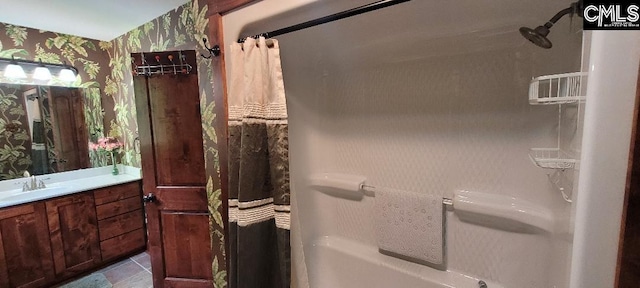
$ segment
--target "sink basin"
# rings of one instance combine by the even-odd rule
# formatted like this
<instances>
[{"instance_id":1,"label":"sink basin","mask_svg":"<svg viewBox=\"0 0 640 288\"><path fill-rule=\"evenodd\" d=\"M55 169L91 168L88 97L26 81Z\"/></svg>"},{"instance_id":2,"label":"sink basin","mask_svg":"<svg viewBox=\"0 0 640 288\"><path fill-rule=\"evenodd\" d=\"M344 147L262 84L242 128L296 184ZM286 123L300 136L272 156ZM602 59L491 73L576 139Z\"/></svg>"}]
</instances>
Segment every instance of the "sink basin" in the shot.
<instances>
[{"instance_id":1,"label":"sink basin","mask_svg":"<svg viewBox=\"0 0 640 288\"><path fill-rule=\"evenodd\" d=\"M99 167L54 173L36 176L36 181L39 185L41 181L45 183L46 188L27 191L22 191L25 184L30 185L33 178L20 178L0 181L0 208L18 205L36 201L40 201L56 197L98 189L140 180L141 176L138 168L130 167L122 167L123 173L116 176L112 175L112 167Z\"/></svg>"},{"instance_id":2,"label":"sink basin","mask_svg":"<svg viewBox=\"0 0 640 288\"><path fill-rule=\"evenodd\" d=\"M19 202L25 202L48 198L54 195L67 191L72 187L68 186L55 185L55 183L49 187L28 191L22 191L22 189L14 189L0 194L0 201Z\"/></svg>"}]
</instances>

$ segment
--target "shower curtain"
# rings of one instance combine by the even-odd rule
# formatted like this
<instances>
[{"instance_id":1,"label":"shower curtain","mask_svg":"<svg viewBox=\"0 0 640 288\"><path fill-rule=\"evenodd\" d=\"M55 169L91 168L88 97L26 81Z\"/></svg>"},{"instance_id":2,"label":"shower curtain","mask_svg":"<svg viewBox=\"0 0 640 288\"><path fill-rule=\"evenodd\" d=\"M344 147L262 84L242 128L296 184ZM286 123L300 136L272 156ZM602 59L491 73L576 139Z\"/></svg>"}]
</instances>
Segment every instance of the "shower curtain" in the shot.
<instances>
[{"instance_id":1,"label":"shower curtain","mask_svg":"<svg viewBox=\"0 0 640 288\"><path fill-rule=\"evenodd\" d=\"M229 123L229 192L230 249L229 288L290 287L290 203L287 111L278 44L277 40L261 38L257 39L248 38L243 44L233 43L229 49L230 57L229 62L230 80L228 99Z\"/></svg>"}]
</instances>

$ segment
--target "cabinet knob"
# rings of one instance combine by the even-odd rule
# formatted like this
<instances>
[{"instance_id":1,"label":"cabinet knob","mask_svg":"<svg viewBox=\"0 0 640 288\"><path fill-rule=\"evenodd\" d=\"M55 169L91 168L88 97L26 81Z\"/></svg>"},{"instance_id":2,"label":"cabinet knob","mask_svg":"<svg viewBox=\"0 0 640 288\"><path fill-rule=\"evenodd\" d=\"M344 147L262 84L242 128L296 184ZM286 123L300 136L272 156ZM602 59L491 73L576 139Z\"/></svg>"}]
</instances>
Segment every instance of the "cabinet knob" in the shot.
<instances>
[{"instance_id":1,"label":"cabinet knob","mask_svg":"<svg viewBox=\"0 0 640 288\"><path fill-rule=\"evenodd\" d=\"M154 202L156 201L156 197L153 193L149 193L148 195L143 196L143 202L146 203Z\"/></svg>"}]
</instances>

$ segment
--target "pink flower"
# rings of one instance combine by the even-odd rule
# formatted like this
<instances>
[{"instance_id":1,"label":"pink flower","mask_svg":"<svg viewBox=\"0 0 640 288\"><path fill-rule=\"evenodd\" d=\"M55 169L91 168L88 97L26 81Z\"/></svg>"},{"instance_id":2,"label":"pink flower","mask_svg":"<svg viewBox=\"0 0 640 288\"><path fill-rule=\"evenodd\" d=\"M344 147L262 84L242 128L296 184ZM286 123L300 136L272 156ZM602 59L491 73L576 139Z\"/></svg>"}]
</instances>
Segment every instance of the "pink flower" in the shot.
<instances>
[{"instance_id":1,"label":"pink flower","mask_svg":"<svg viewBox=\"0 0 640 288\"><path fill-rule=\"evenodd\" d=\"M103 137L99 139L98 139L97 143L91 143L89 144L89 148L94 151L111 152L123 147L123 144L113 137Z\"/></svg>"}]
</instances>

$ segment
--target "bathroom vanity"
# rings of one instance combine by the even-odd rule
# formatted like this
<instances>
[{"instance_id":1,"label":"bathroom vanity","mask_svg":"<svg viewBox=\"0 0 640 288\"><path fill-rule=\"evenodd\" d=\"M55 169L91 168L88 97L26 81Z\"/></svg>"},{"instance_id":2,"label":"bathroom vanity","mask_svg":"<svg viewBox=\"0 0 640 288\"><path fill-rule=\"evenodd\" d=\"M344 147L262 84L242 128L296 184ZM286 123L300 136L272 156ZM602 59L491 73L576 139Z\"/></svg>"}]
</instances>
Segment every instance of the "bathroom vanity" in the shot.
<instances>
[{"instance_id":1,"label":"bathroom vanity","mask_svg":"<svg viewBox=\"0 0 640 288\"><path fill-rule=\"evenodd\" d=\"M64 173L76 173L77 179L51 183L50 188L23 192L19 195L45 194L31 197L45 198L18 204L10 201L16 196L5 196L9 191L0 191L0 206L4 206L8 203L14 204L0 209L0 287L47 287L112 262L144 250L146 246L146 237L140 176L131 175L110 175L104 172L108 166ZM48 181L61 176L52 173ZM10 199L3 202L3 196Z\"/></svg>"}]
</instances>

